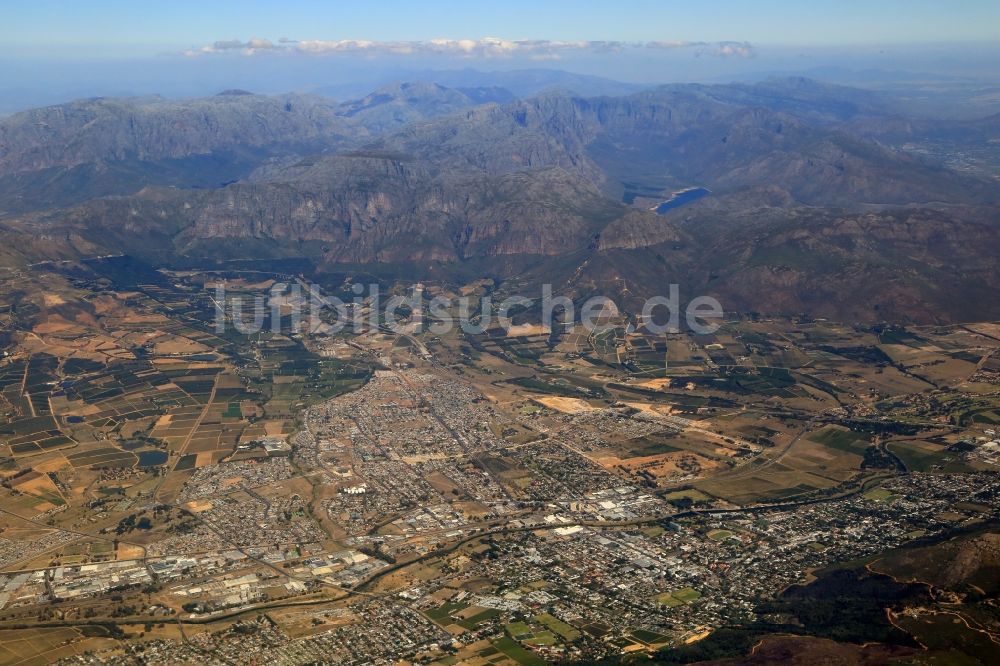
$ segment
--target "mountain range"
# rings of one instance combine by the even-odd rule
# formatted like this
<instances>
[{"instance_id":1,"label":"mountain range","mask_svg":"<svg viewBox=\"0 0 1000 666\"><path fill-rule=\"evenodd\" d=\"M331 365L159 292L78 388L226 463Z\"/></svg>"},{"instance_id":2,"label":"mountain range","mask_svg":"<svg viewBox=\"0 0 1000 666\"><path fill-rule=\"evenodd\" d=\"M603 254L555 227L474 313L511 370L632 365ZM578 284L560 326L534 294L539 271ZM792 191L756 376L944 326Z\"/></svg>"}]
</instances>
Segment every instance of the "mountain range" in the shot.
<instances>
[{"instance_id":1,"label":"mountain range","mask_svg":"<svg viewBox=\"0 0 1000 666\"><path fill-rule=\"evenodd\" d=\"M555 89L524 96L500 86L455 87L419 82L394 84L345 103L314 95L261 96L235 89L207 99L92 99L27 111L0 120L0 263L12 267L48 260L71 260L122 252L157 265L211 265L231 259L307 258L320 274L363 265L368 271L458 281L477 276L550 282L580 296L600 291L626 302L661 292L667 282L719 297L727 309L875 321L941 322L1000 317L1000 304L987 296L1000 287L997 153L1000 149L1000 115L970 120L935 120L905 115L891 95L785 77L756 84L671 85L619 95L587 97ZM678 192L695 188L703 197L685 205L658 207Z\"/></svg>"}]
</instances>

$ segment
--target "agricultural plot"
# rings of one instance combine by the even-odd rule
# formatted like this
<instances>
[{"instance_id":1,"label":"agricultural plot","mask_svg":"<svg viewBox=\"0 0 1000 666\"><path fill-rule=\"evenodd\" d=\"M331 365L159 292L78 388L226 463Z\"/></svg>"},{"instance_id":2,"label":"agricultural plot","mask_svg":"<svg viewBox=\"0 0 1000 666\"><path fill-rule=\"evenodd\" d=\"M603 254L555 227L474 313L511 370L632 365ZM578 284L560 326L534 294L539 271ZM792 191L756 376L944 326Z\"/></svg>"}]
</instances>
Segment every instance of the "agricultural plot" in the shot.
<instances>
[{"instance_id":1,"label":"agricultural plot","mask_svg":"<svg viewBox=\"0 0 1000 666\"><path fill-rule=\"evenodd\" d=\"M643 629L636 629L631 632L631 637L635 640L646 645L657 645L665 643L669 640L669 637L659 633Z\"/></svg>"},{"instance_id":2,"label":"agricultural plot","mask_svg":"<svg viewBox=\"0 0 1000 666\"><path fill-rule=\"evenodd\" d=\"M176 409L160 417L156 420L150 436L154 438L165 442L173 450L178 450L189 438L197 423L204 408L193 404Z\"/></svg>"},{"instance_id":3,"label":"agricultural plot","mask_svg":"<svg viewBox=\"0 0 1000 666\"><path fill-rule=\"evenodd\" d=\"M218 375L226 373L226 357L217 351L233 352L233 342L210 332L213 312L210 299L152 276L116 302L102 295L94 297L97 311L105 316L105 334L81 334L81 343L90 338L103 340L85 356L63 358L37 352L0 365L0 441L11 456L27 461L48 452L65 449L68 457L58 459L62 465L72 469L150 467L162 464L165 453L151 447L125 451L114 443L136 435L158 441L177 451L193 442L193 450L225 454L241 439L249 418L260 414L261 395L245 392L243 382L233 375L219 384L218 407L206 411ZM113 344L118 354L130 349L133 357L111 359L97 351ZM112 269L112 279L127 278L128 271L120 275ZM97 281L92 284L98 291L106 288ZM83 286L91 285L82 277L76 281ZM98 262L100 271L107 267L104 262ZM65 345L52 347L64 352Z\"/></svg>"},{"instance_id":4,"label":"agricultural plot","mask_svg":"<svg viewBox=\"0 0 1000 666\"><path fill-rule=\"evenodd\" d=\"M494 647L511 659L523 666L544 666L545 661L529 650L525 648L509 637L505 636L493 642Z\"/></svg>"},{"instance_id":5,"label":"agricultural plot","mask_svg":"<svg viewBox=\"0 0 1000 666\"><path fill-rule=\"evenodd\" d=\"M138 462L138 458L134 453L111 447L103 447L77 452L65 457L73 467L132 467Z\"/></svg>"},{"instance_id":6,"label":"agricultural plot","mask_svg":"<svg viewBox=\"0 0 1000 666\"><path fill-rule=\"evenodd\" d=\"M801 470L783 462L770 464L763 469L756 471L751 467L745 472L741 472L736 478L728 479L723 476L694 481L694 487L712 496L719 497L738 504L750 504L759 502L780 500L832 487L838 484L837 480L816 473L807 468Z\"/></svg>"},{"instance_id":7,"label":"agricultural plot","mask_svg":"<svg viewBox=\"0 0 1000 666\"><path fill-rule=\"evenodd\" d=\"M643 436L613 443L607 448L595 450L590 455L608 470L614 470L646 485L660 485L675 481L679 478L702 476L729 466L736 449L726 447L721 440L711 439L697 431L680 432L670 428Z\"/></svg>"},{"instance_id":8,"label":"agricultural plot","mask_svg":"<svg viewBox=\"0 0 1000 666\"><path fill-rule=\"evenodd\" d=\"M57 379L56 369L58 365L58 359L47 354L35 354L30 357L27 364L24 381L24 392L32 416L38 416L51 415L52 411L49 405L49 395Z\"/></svg>"},{"instance_id":9,"label":"agricultural plot","mask_svg":"<svg viewBox=\"0 0 1000 666\"><path fill-rule=\"evenodd\" d=\"M908 470L919 472L945 471L950 472L962 472L969 471L968 466L963 463L957 454L949 450L949 446L925 440L911 440L891 441L887 443L887 448L898 457Z\"/></svg>"},{"instance_id":10,"label":"agricultural plot","mask_svg":"<svg viewBox=\"0 0 1000 666\"><path fill-rule=\"evenodd\" d=\"M84 631L73 628L43 629L25 629L0 631L0 662L5 663L42 664L70 658L90 650L104 648L115 644L109 633L99 626L95 631Z\"/></svg>"},{"instance_id":11,"label":"agricultural plot","mask_svg":"<svg viewBox=\"0 0 1000 666\"><path fill-rule=\"evenodd\" d=\"M668 353L668 342L664 337L647 335L628 335L627 340L627 347L628 359L634 368L635 374L640 375L652 374L653 375L662 374L669 363L676 369L690 360L690 354L685 345L676 343L672 346L677 358L671 358Z\"/></svg>"},{"instance_id":12,"label":"agricultural plot","mask_svg":"<svg viewBox=\"0 0 1000 666\"><path fill-rule=\"evenodd\" d=\"M884 343L878 346L894 363L910 372L935 384L953 382L967 378L975 372L978 359L966 358L947 353L935 344L919 338L907 338L891 343Z\"/></svg>"},{"instance_id":13,"label":"agricultural plot","mask_svg":"<svg viewBox=\"0 0 1000 666\"><path fill-rule=\"evenodd\" d=\"M628 361L627 350L625 343L625 328L612 328L591 335L589 339L591 347L585 357L593 359L596 363L619 366Z\"/></svg>"},{"instance_id":14,"label":"agricultural plot","mask_svg":"<svg viewBox=\"0 0 1000 666\"><path fill-rule=\"evenodd\" d=\"M578 377L569 377L539 374L527 377L520 377L509 380L505 383L542 394L574 398L582 398L599 397L605 393L599 385L589 382Z\"/></svg>"},{"instance_id":15,"label":"agricultural plot","mask_svg":"<svg viewBox=\"0 0 1000 666\"><path fill-rule=\"evenodd\" d=\"M469 336L470 342L480 351L496 355L518 363L533 364L550 350L550 337L547 331L541 334L527 335L505 334L502 329L496 329L486 336ZM516 329L511 329L513 333Z\"/></svg>"},{"instance_id":16,"label":"agricultural plot","mask_svg":"<svg viewBox=\"0 0 1000 666\"><path fill-rule=\"evenodd\" d=\"M827 426L819 431L809 434L806 439L820 444L829 449L837 451L859 455L863 455L865 450L870 444L870 437L847 429L835 426Z\"/></svg>"},{"instance_id":17,"label":"agricultural plot","mask_svg":"<svg viewBox=\"0 0 1000 666\"><path fill-rule=\"evenodd\" d=\"M581 632L569 624L559 619L548 613L544 613L533 617L532 620L542 625L550 630L566 641L573 641L581 636Z\"/></svg>"},{"instance_id":18,"label":"agricultural plot","mask_svg":"<svg viewBox=\"0 0 1000 666\"><path fill-rule=\"evenodd\" d=\"M842 427L830 425L807 434L796 441L783 456L780 464L772 465L758 473L752 473L752 466L738 486L745 489L752 487L763 496L771 499L783 496L780 492L776 495L775 484L790 483L797 492L812 489L825 488L850 479L859 472L867 450L871 445L869 435L854 432ZM767 437L769 441L780 436L776 432ZM787 431L779 437L792 437Z\"/></svg>"},{"instance_id":19,"label":"agricultural plot","mask_svg":"<svg viewBox=\"0 0 1000 666\"><path fill-rule=\"evenodd\" d=\"M10 481L10 487L18 492L38 499L40 501L32 506L33 510L40 513L66 504L66 499L49 475L32 470L15 478Z\"/></svg>"},{"instance_id":20,"label":"agricultural plot","mask_svg":"<svg viewBox=\"0 0 1000 666\"><path fill-rule=\"evenodd\" d=\"M696 489L691 488L689 489L677 490L663 495L663 499L667 501L678 500L689 500L693 502L700 502L709 501L711 498L704 493ZM662 528L659 528L662 532Z\"/></svg>"},{"instance_id":21,"label":"agricultural plot","mask_svg":"<svg viewBox=\"0 0 1000 666\"><path fill-rule=\"evenodd\" d=\"M75 428L74 424L82 422L86 427L114 429L127 422L156 416L176 405L183 404L189 399L172 384L168 378L147 362L129 362L110 365L105 369L86 376L68 387L59 402L59 412L68 428Z\"/></svg>"},{"instance_id":22,"label":"agricultural plot","mask_svg":"<svg viewBox=\"0 0 1000 666\"><path fill-rule=\"evenodd\" d=\"M60 431L50 417L35 417L35 418L18 423L16 427L0 429L0 435L9 435L5 438L11 453L14 457L29 456L51 450L74 446L75 442Z\"/></svg>"},{"instance_id":23,"label":"agricultural plot","mask_svg":"<svg viewBox=\"0 0 1000 666\"><path fill-rule=\"evenodd\" d=\"M269 419L291 420L300 407L355 390L365 384L371 376L370 367L366 364L345 360L320 357L304 348L299 342L276 335L262 345L259 376L252 379L251 388L261 392L264 416Z\"/></svg>"}]
</instances>

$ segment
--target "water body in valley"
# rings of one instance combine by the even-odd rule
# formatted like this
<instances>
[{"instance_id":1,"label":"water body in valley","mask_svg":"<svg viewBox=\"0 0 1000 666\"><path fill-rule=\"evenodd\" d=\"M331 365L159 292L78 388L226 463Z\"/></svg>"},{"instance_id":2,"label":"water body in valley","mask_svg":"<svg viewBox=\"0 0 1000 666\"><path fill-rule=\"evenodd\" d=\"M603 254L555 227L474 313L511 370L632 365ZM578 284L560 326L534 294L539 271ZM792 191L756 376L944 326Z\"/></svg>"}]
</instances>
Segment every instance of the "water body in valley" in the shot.
<instances>
[{"instance_id":1,"label":"water body in valley","mask_svg":"<svg viewBox=\"0 0 1000 666\"><path fill-rule=\"evenodd\" d=\"M658 214L664 214L670 210L675 209L704 197L710 194L710 190L700 187L695 187L673 193L670 198L662 202L651 208Z\"/></svg>"}]
</instances>

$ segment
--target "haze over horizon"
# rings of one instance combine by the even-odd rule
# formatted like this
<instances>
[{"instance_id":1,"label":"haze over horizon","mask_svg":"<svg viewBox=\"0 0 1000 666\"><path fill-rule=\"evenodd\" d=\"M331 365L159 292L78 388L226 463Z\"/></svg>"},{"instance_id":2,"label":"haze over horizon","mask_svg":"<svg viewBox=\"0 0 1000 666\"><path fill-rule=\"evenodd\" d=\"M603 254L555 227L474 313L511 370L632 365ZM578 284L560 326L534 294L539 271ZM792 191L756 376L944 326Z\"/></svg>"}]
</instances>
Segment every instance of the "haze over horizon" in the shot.
<instances>
[{"instance_id":1,"label":"haze over horizon","mask_svg":"<svg viewBox=\"0 0 1000 666\"><path fill-rule=\"evenodd\" d=\"M239 86L260 93L311 91L342 96L359 95L378 85L432 71L469 69L491 71L546 68L646 85L679 82L723 82L760 79L772 74L800 73L855 84L924 80L996 85L1000 10L996 3L969 1L946 7L931 2L823 3L808 7L782 0L751 4L735 2L696 4L634 0L616 4L549 2L540 7L519 0L494 8L447 1L428 3L414 14L401 2L380 3L378 10L348 4L299 1L278 7L263 2L173 3L170 8L136 7L116 0L78 5L50 0L21 7L0 26L0 114L81 97L161 94L171 97L200 96Z\"/></svg>"}]
</instances>

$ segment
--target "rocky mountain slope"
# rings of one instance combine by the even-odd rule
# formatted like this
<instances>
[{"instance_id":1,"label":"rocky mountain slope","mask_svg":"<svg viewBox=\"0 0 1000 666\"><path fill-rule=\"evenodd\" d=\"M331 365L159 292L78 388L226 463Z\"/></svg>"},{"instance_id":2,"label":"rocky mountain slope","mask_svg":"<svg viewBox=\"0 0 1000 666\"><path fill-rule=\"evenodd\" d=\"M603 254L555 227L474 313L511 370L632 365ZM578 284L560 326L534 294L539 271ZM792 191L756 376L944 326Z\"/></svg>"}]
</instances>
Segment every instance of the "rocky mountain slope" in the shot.
<instances>
[{"instance_id":1,"label":"rocky mountain slope","mask_svg":"<svg viewBox=\"0 0 1000 666\"><path fill-rule=\"evenodd\" d=\"M95 98L18 113L0 120L0 211L17 212L69 205L100 196L131 194L148 185L213 188L247 177L262 161L272 157L326 152L365 143L378 133L487 102L509 101L514 95L498 88L471 88L460 91L433 84L405 83L383 87L362 99L341 103L311 95L262 96L238 90L226 91L208 99L168 100L158 97L122 99Z\"/></svg>"},{"instance_id":2,"label":"rocky mountain slope","mask_svg":"<svg viewBox=\"0 0 1000 666\"><path fill-rule=\"evenodd\" d=\"M961 172L872 136L876 123L895 128L907 122L880 96L795 79L751 86L670 86L620 97L581 98L557 92L508 102L509 93L498 89L456 90L433 84L399 84L343 104L303 96L261 97L234 91L205 101L96 100L20 114L0 123L0 210L12 211L0 219L5 238L33 239L5 256L8 263L122 251L164 263L252 257L307 256L323 271L346 265L410 265L415 278L431 267L440 278L479 270L502 278L515 274L541 281L563 281L571 291L621 290L633 299L654 293L667 281L721 296L731 309L818 314L863 320L904 319L935 321L967 317L1000 287L994 260L998 246L996 180ZM648 208L685 187L705 187L711 195L660 216ZM47 194L69 179L78 185L66 202ZM995 123L983 118L970 136L989 135ZM235 182L202 183L229 172ZM204 174L191 165L207 161Z\"/></svg>"}]
</instances>

